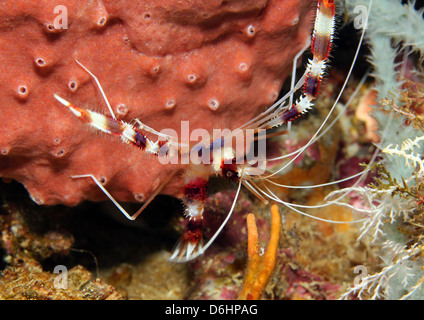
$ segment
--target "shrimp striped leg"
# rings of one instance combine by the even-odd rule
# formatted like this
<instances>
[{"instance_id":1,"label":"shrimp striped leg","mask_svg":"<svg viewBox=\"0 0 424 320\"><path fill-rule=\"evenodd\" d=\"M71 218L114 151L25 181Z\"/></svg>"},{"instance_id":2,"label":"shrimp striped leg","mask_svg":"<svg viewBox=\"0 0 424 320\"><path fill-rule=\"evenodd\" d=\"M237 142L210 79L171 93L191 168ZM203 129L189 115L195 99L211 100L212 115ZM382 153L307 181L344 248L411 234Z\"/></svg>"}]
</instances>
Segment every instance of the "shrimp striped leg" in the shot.
<instances>
[{"instance_id":1,"label":"shrimp striped leg","mask_svg":"<svg viewBox=\"0 0 424 320\"><path fill-rule=\"evenodd\" d=\"M84 70L87 72L94 81L97 87L100 92L105 103L113 119L117 119L105 93L97 77L86 67L82 64L79 60L75 59L76 63ZM138 129L151 133L159 137L161 137L167 140L172 144L173 144L171 136L163 134L163 133L157 131L141 122L140 120L136 119L132 120L138 125Z\"/></svg>"},{"instance_id":2,"label":"shrimp striped leg","mask_svg":"<svg viewBox=\"0 0 424 320\"><path fill-rule=\"evenodd\" d=\"M317 10L311 45L311 50L313 57L308 62L306 74L303 86L303 93L299 100L290 107L286 109L278 116L265 124L265 128L271 128L292 121L312 108L313 100L317 97L322 79L325 70L332 45L335 22L335 5L334 0L319 0Z\"/></svg>"},{"instance_id":3,"label":"shrimp striped leg","mask_svg":"<svg viewBox=\"0 0 424 320\"><path fill-rule=\"evenodd\" d=\"M207 166L199 165L190 165L190 166L184 175L185 184L183 188L183 201L185 208L185 214L187 221L183 234L177 243L169 260L176 262L183 262L191 260L193 256L197 256L203 253L203 215L205 202L207 198L207 194L208 180L211 172Z\"/></svg>"},{"instance_id":4,"label":"shrimp striped leg","mask_svg":"<svg viewBox=\"0 0 424 320\"><path fill-rule=\"evenodd\" d=\"M110 117L100 114L96 112L79 108L57 95L54 93L54 98L64 105L69 108L72 113L83 121L88 122L92 127L112 135L120 136L122 141L133 145L147 152L157 156L169 156L180 153L179 145L174 143L171 136L161 133L146 125L137 119L135 119L129 124L117 119L105 93L97 77L86 67L79 61L75 59L76 63L87 72L96 84L111 115ZM135 213L131 215L120 205L93 174L72 175L71 178L91 178L99 187L104 193L129 220L135 220L170 180L175 175L177 171L173 171L154 191L150 197L146 200L141 208ZM165 140L154 142L148 139L142 132L142 131L151 133ZM136 126L132 125L134 121Z\"/></svg>"},{"instance_id":5,"label":"shrimp striped leg","mask_svg":"<svg viewBox=\"0 0 424 320\"><path fill-rule=\"evenodd\" d=\"M199 165L191 164L187 169L184 175L185 183L183 190L183 199L187 221L185 229L181 237L177 243L169 260L175 262L186 262L194 259L202 254L213 242L224 226L226 222L219 228L211 239L204 246L203 241L203 218L204 206L208 196L207 191L209 177L213 175L217 175L235 182L241 183L241 179L240 172L242 172L234 157L234 152L231 148L223 147L219 144L211 144L213 163L212 165Z\"/></svg>"},{"instance_id":6,"label":"shrimp striped leg","mask_svg":"<svg viewBox=\"0 0 424 320\"><path fill-rule=\"evenodd\" d=\"M125 122L93 111L80 108L72 104L54 93L54 98L69 109L72 113L82 121L88 123L96 129L106 133L120 137L123 142L131 144L147 152L157 156L169 156L171 149L168 144L167 146L168 141L161 141L159 140L155 142L149 139L137 128L132 125Z\"/></svg>"},{"instance_id":7,"label":"shrimp striped leg","mask_svg":"<svg viewBox=\"0 0 424 320\"><path fill-rule=\"evenodd\" d=\"M72 113L82 121L87 122L93 127L99 130L112 135L120 136L121 140L125 142L133 145L147 152L157 156L170 156L170 147L166 144L169 140L165 142L160 141L154 142L150 140L137 128L130 124L124 122L113 117L109 117L93 111L80 108L72 104L54 93L54 98L69 109ZM131 215L119 204L96 177L92 174L73 175L72 178L91 178L104 193L124 215L124 216L130 220L135 220L155 197L171 179L175 175L177 171L175 171L170 175L160 184L149 198L145 202L143 206L135 213Z\"/></svg>"}]
</instances>

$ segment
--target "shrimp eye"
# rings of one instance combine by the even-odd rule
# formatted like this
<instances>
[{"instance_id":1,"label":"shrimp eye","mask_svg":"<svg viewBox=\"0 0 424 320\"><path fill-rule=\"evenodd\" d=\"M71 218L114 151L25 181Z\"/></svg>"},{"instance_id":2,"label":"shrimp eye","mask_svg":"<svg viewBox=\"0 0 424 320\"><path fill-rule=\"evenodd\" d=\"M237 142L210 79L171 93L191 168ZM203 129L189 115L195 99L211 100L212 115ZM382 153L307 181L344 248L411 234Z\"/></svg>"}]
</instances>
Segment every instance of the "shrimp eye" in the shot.
<instances>
[{"instance_id":1,"label":"shrimp eye","mask_svg":"<svg viewBox=\"0 0 424 320\"><path fill-rule=\"evenodd\" d=\"M238 168L234 158L231 164L230 162L229 164L223 162L221 165L221 172L222 176L232 180L238 180Z\"/></svg>"}]
</instances>

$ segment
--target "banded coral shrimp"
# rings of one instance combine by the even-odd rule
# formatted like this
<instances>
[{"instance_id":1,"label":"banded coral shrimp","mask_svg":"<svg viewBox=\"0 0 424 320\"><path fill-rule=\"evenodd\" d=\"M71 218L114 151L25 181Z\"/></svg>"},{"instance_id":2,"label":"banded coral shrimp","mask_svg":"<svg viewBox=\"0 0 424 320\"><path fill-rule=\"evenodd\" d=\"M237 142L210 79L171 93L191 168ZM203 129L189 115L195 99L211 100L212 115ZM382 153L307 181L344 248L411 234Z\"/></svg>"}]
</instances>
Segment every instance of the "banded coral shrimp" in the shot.
<instances>
[{"instance_id":1,"label":"banded coral shrimp","mask_svg":"<svg viewBox=\"0 0 424 320\"><path fill-rule=\"evenodd\" d=\"M301 210L308 208L313 209L331 204L308 206L289 203L280 199L270 188L270 184L285 188L290 187L271 180L285 170L325 133L324 127L336 107L335 102L321 126L307 143L297 150L274 159L266 159L266 162L278 161L286 159L291 159L272 173L264 170L263 166L247 162L247 154L237 155L235 149L226 145L235 136L245 136L249 129L258 134L257 141L265 141L262 132L291 122L312 109L313 102L318 95L322 78L325 72L333 40L336 10L334 0L319 0L317 10L311 44L312 57L309 61L304 74L296 83L294 76L288 93L261 114L239 128L230 136L213 140L208 144L196 145L194 149L188 146L189 152L183 151L187 146L184 142L178 143L173 140L173 136L158 131L136 119L130 124L117 119L96 76L78 60L76 61L95 81L109 110L111 117L75 106L56 94L54 96L58 101L71 110L74 115L99 130L109 134L118 136L122 141L133 145L159 158L190 156L193 152L200 157L209 154L207 165L190 163L184 173L185 181L183 188L183 201L186 209L187 223L184 233L170 257L170 261L183 262L192 260L203 254L213 243L231 217L242 186L249 190L263 202L273 201L281 204L297 212L328 223L346 223L346 221L337 221L312 216ZM204 205L207 198L208 179L212 176L224 177L237 183L237 190L230 210L227 216L213 236L204 245L202 227ZM91 178L127 218L131 220L136 219L150 202L168 182L171 177L163 181L153 194L137 212L131 215L116 201L103 185L92 173L71 176L74 178ZM363 171L353 176L341 180L328 183L330 185L363 175ZM310 188L319 187L324 185L312 185L308 186L293 186L293 188ZM294 102L294 95L301 90L302 92L298 101ZM157 141L150 140L145 133L157 136ZM305 51L306 46L294 61ZM337 119L329 125L334 124Z\"/></svg>"}]
</instances>

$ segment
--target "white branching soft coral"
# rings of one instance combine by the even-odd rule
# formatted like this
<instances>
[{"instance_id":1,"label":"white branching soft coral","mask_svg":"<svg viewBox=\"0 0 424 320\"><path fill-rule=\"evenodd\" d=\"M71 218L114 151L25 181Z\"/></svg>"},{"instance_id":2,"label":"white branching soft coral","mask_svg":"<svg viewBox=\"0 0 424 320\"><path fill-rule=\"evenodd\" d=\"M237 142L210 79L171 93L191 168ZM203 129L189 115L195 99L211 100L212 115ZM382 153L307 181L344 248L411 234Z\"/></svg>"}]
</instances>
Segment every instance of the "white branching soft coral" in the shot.
<instances>
[{"instance_id":1,"label":"white branching soft coral","mask_svg":"<svg viewBox=\"0 0 424 320\"><path fill-rule=\"evenodd\" d=\"M424 248L424 208L420 207L419 202L422 201L421 186L416 181L423 181L424 175L422 171L416 170L412 176L399 182L393 179L389 175L381 179L378 184L365 187L354 187L332 192L327 196L326 201L334 201L339 205L348 207L364 216L365 220L360 229L358 240L369 236L372 243L380 244L380 257L382 261L382 268L380 272L363 277L360 282L356 283L343 294L342 298L348 298L353 294L362 299L365 291L370 299L382 298L391 299L422 299L424 295L424 262L422 255ZM405 150L395 148L396 152L387 153L394 157L401 157L410 165L411 154L405 152L411 144L405 143ZM355 198L357 204L343 203L336 199L341 199L340 194L344 194L348 192L351 199ZM408 232L408 229L413 229L413 232ZM357 206L358 201L362 204Z\"/></svg>"},{"instance_id":2,"label":"white branching soft coral","mask_svg":"<svg viewBox=\"0 0 424 320\"><path fill-rule=\"evenodd\" d=\"M416 257L420 255L423 249L416 244L409 248L407 248L393 241L386 241L382 247L387 253L385 259L386 266L380 272L370 275L364 276L358 284L348 290L342 295L342 299L346 299L354 293L359 298L361 298L365 292L373 299L385 298L393 295L390 291L394 289L390 282L401 281L402 286L406 289L409 288L409 290L405 290L405 294L400 297L400 299L406 299L415 296L420 291L422 291L421 284L424 280L422 276L417 282L415 274L416 265L415 261Z\"/></svg>"},{"instance_id":3,"label":"white branching soft coral","mask_svg":"<svg viewBox=\"0 0 424 320\"><path fill-rule=\"evenodd\" d=\"M416 204L409 199L392 195L397 190L396 186L392 186L383 190L369 187L355 187L334 191L326 197L326 201L332 201L336 198L340 198L340 194L344 194L348 191L351 197L356 197L356 202L361 201L361 206L351 204L342 202L334 202L339 205L348 207L357 212L364 215L364 221L360 229L360 233L358 240L370 235L372 242L376 242L380 237L385 235L383 228L384 225L389 222L392 224L400 219L404 221L408 218L410 213L416 208Z\"/></svg>"},{"instance_id":4,"label":"white branching soft coral","mask_svg":"<svg viewBox=\"0 0 424 320\"><path fill-rule=\"evenodd\" d=\"M366 41L370 52L369 61L373 68L374 88L378 92L377 105L373 107L372 115L378 123L380 141L376 146L382 151L378 160L370 169L377 171L378 175L376 182L365 187L354 187L332 192L326 200L349 207L363 216L364 221L360 231L359 239L369 239L380 248L381 267L380 271L364 276L343 294L342 298L348 299L353 296L361 298L382 299L424 299L424 164L422 153L424 146L424 138L422 122L418 117L413 118L421 125L411 125L413 121L393 107L405 104L404 96L408 94L405 78L402 73L407 68L412 68L405 63L410 53L415 52L421 59L420 64L424 56L424 27L423 10L415 10L415 1L403 5L401 0L345 0L347 15L356 23L363 8L367 8ZM350 197L340 197L347 193ZM409 69L410 74L417 71ZM385 100L392 103L380 103Z\"/></svg>"},{"instance_id":5,"label":"white branching soft coral","mask_svg":"<svg viewBox=\"0 0 424 320\"><path fill-rule=\"evenodd\" d=\"M358 19L362 8L370 8L366 28L366 38L369 45L371 54L370 61L373 67L373 75L376 81L376 89L378 89L379 99L387 98L391 98L399 93L402 83L398 79L398 75L396 72L396 58L401 50L406 48L412 51L416 51L422 55L424 54L424 29L423 10L414 10L415 0L406 5L402 5L402 0L345 0L345 4L348 14L351 19Z\"/></svg>"},{"instance_id":6,"label":"white branching soft coral","mask_svg":"<svg viewBox=\"0 0 424 320\"><path fill-rule=\"evenodd\" d=\"M424 173L424 163L421 157L420 153L415 150L420 147L419 142L424 140L424 136L415 137L415 140L408 139L404 140L400 148L396 144L393 148L392 144L387 145L381 152L388 154L391 156L397 155L405 160L405 165L409 168L414 168L418 169L418 175L422 176Z\"/></svg>"}]
</instances>

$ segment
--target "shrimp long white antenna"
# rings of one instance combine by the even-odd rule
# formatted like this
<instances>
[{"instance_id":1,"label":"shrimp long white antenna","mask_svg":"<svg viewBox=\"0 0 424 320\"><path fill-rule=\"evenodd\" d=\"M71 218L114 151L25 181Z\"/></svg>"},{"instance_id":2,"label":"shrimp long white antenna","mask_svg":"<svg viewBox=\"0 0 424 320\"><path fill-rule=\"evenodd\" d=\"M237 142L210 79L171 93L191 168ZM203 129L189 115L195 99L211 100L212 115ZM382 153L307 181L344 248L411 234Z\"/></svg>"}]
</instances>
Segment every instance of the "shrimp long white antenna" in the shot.
<instances>
[{"instance_id":1,"label":"shrimp long white antenna","mask_svg":"<svg viewBox=\"0 0 424 320\"><path fill-rule=\"evenodd\" d=\"M250 184L248 180L242 180L243 185L251 192L260 200L266 205L268 204L268 200L264 197Z\"/></svg>"},{"instance_id":2,"label":"shrimp long white antenna","mask_svg":"<svg viewBox=\"0 0 424 320\"><path fill-rule=\"evenodd\" d=\"M269 179L265 179L265 181L279 187L297 189L305 189L316 188L338 184L343 182L348 181L364 174L365 173L366 173L371 169L366 169L364 170L359 172L355 174L345 178L325 183L312 185L299 185L299 186L280 184L275 182Z\"/></svg>"},{"instance_id":3,"label":"shrimp long white antenna","mask_svg":"<svg viewBox=\"0 0 424 320\"><path fill-rule=\"evenodd\" d=\"M319 221L337 224L342 224L347 223L351 224L354 223L358 223L366 221L366 218L362 219L343 221L327 219L318 217L307 213L296 208L296 207L307 208L319 208L329 206L329 204L325 204L313 206L309 206L289 203L285 201L282 200L277 196L265 185L263 186L267 189L267 193L255 184L253 184L258 191L262 193L271 200L272 200L283 205L296 212L304 216L306 216L315 220L319 220Z\"/></svg>"},{"instance_id":4,"label":"shrimp long white antenna","mask_svg":"<svg viewBox=\"0 0 424 320\"><path fill-rule=\"evenodd\" d=\"M165 179L162 182L154 191L150 196L138 210L131 216L120 204L108 191L96 177L92 174L74 175L70 177L76 179L79 178L91 178L116 207L121 211L127 219L131 220L135 220L145 209L162 190L174 176L179 170L175 170Z\"/></svg>"},{"instance_id":5,"label":"shrimp long white antenna","mask_svg":"<svg viewBox=\"0 0 424 320\"><path fill-rule=\"evenodd\" d=\"M264 181L275 185L280 187L291 188L310 188L321 187L330 185L342 182L347 181L354 178L359 176L359 177L352 186L342 190L340 190L336 193L341 194L341 195L334 199L328 201L327 196L324 200L326 201L322 204L305 206L305 205L292 204L286 203L288 207L288 205L296 207L301 207L310 209L323 207L333 205L340 205L352 208L354 211L361 212L365 212L369 213L369 211L356 209L352 206L348 204L339 202L344 198L351 193L356 191L358 186L365 178L366 174L370 171L370 167L375 161L379 152L378 147L374 152L368 164L368 168L358 173L343 179L326 183L314 185L304 186L294 186L279 184L271 180L267 179L261 181L264 186L272 195L272 197L255 185L258 192L262 192L268 198L277 202L281 200L265 185ZM382 135L383 137L382 142L387 132L390 126L391 118L389 118L389 121L385 128ZM367 220L365 218L360 220L356 220L353 222L362 222ZM393 113L393 109L391 112Z\"/></svg>"},{"instance_id":6,"label":"shrimp long white antenna","mask_svg":"<svg viewBox=\"0 0 424 320\"><path fill-rule=\"evenodd\" d=\"M102 96L103 100L104 100L111 115L115 120L117 119L112 108L106 95L97 77L86 67L77 59L75 58L76 63L82 68L92 77L96 84L98 89L100 92Z\"/></svg>"},{"instance_id":7,"label":"shrimp long white antenna","mask_svg":"<svg viewBox=\"0 0 424 320\"><path fill-rule=\"evenodd\" d=\"M269 183L273 184L279 187L300 189L301 188L313 188L326 186L335 184L349 180L359 176L359 177L352 186L338 192L341 195L335 199L330 200L324 199L326 201L322 204L305 206L305 205L292 204L286 203L288 205L295 207L299 207L311 209L316 208L324 207L332 205L346 205L340 202L344 198L349 194L355 191L357 187L365 178L366 174L370 171L369 167L374 163L379 151L380 150L376 149L373 154L367 168L365 170L348 177L339 180L321 184L305 186L294 186L279 184L273 181L268 179L264 180L260 180L264 186L272 195L272 197L261 189L255 184L255 186L258 190L255 191L261 192L267 197L272 200L279 202L281 200L265 185L265 181ZM389 123L385 129L383 135L384 136L387 131L389 127ZM362 219L360 220L356 220L353 222L362 222L366 220ZM360 212L359 209L355 211Z\"/></svg>"}]
</instances>

